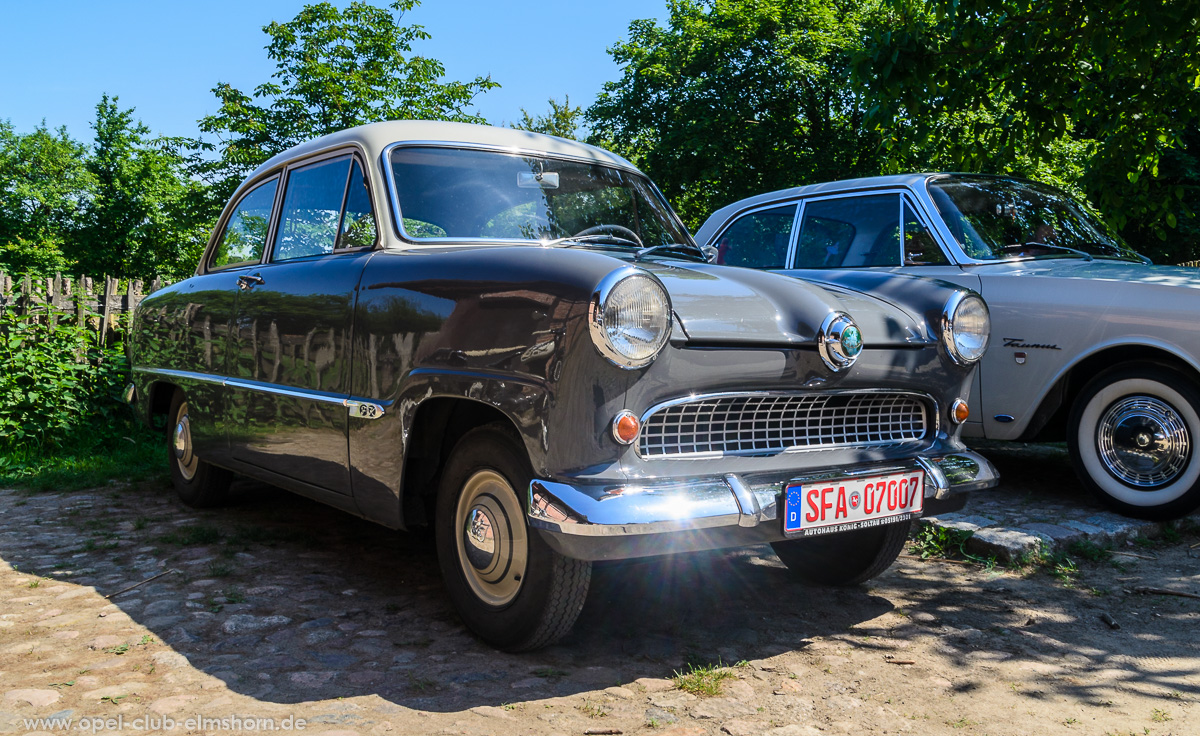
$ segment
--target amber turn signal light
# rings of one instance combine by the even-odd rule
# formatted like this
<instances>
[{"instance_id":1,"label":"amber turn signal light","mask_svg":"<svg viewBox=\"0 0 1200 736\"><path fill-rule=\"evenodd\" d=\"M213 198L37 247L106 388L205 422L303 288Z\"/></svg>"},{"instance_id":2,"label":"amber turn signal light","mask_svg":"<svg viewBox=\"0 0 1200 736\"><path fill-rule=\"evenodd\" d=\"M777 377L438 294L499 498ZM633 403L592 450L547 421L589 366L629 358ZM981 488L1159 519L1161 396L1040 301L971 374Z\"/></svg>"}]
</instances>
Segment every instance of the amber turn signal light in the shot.
<instances>
[{"instance_id":1,"label":"amber turn signal light","mask_svg":"<svg viewBox=\"0 0 1200 736\"><path fill-rule=\"evenodd\" d=\"M950 417L955 424L962 424L969 418L969 409L966 401L958 398L953 404L950 411Z\"/></svg>"},{"instance_id":2,"label":"amber turn signal light","mask_svg":"<svg viewBox=\"0 0 1200 736\"><path fill-rule=\"evenodd\" d=\"M623 410L614 418L612 432L615 439L620 443L626 445L632 444L636 439L640 430L640 420L631 412L627 410Z\"/></svg>"}]
</instances>

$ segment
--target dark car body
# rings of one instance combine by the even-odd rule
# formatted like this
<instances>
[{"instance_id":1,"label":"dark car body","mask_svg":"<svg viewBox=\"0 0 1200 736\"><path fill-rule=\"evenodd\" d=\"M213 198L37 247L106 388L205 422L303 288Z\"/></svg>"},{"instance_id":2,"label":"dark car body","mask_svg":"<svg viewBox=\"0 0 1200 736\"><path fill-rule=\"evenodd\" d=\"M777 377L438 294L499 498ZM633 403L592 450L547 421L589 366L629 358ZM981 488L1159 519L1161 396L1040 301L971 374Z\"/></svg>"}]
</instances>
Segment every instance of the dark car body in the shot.
<instances>
[{"instance_id":1,"label":"dark car body","mask_svg":"<svg viewBox=\"0 0 1200 736\"><path fill-rule=\"evenodd\" d=\"M455 443L474 427L497 422L518 437L533 477L521 493L526 525L557 554L584 561L785 540L778 508L784 487L799 480L915 470L925 474L925 512L955 503L954 493L995 485L991 464L963 446L950 410L969 391L973 367L954 361L943 346L943 311L968 291L917 278L899 299L885 300L850 289L801 283L775 274L713 265L687 253L694 245L651 253L613 243L440 237L438 226L400 217L395 180L408 174L395 153L398 145L417 149L411 156L450 149L504 153L532 151L548 160L581 162L641 177L627 161L591 146L518 131L446 123L396 122L354 128L302 145L267 162L233 195L195 276L152 294L139 305L132 325L133 403L148 421L185 396L187 429L172 425L174 455L243 473L399 530L434 522L437 490ZM358 204L358 235L328 252L278 259L285 227L289 181L316 164L343 158L362 169L370 214ZM596 341L595 326L607 289L629 275L652 279L670 296L669 336L653 359L641 368L615 364ZM248 222L246 198L277 181L272 214L255 216L270 246L253 261L217 266L233 213ZM831 314L851 315L865 345L851 366L833 371L818 345ZM704 441L677 407L742 413L744 435L735 421L708 425ZM820 404L827 424L858 423L859 434L825 438L797 412ZM754 414L772 397L790 412L754 436ZM614 439L614 419L625 412L639 419L640 435L628 445ZM870 423L903 413L921 426L891 434ZM419 238L406 230L433 227Z\"/></svg>"}]
</instances>

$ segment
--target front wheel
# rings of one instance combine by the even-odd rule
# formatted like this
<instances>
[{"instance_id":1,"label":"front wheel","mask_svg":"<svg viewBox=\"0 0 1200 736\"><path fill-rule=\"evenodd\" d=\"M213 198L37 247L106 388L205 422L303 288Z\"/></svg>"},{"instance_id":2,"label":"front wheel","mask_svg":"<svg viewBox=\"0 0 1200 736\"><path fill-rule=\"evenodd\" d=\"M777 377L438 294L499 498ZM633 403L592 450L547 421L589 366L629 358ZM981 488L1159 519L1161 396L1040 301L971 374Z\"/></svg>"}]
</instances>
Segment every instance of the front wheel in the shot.
<instances>
[{"instance_id":1,"label":"front wheel","mask_svg":"<svg viewBox=\"0 0 1200 736\"><path fill-rule=\"evenodd\" d=\"M492 424L469 431L457 444L446 466L438 493L435 521L439 563L449 595L466 625L488 644L507 651L524 651L549 645L568 633L582 609L590 582L591 562L567 558L555 552L527 526L522 501L533 475L523 446L504 425Z\"/></svg>"},{"instance_id":2,"label":"front wheel","mask_svg":"<svg viewBox=\"0 0 1200 736\"><path fill-rule=\"evenodd\" d=\"M830 586L854 586L877 576L893 564L903 549L911 524L906 521L874 527L812 537L772 542L771 547L794 576L806 582Z\"/></svg>"},{"instance_id":3,"label":"front wheel","mask_svg":"<svg viewBox=\"0 0 1200 736\"><path fill-rule=\"evenodd\" d=\"M1200 464L1197 457L1197 442L1200 438L1200 395L1187 379L1167 369L1150 365L1127 365L1102 373L1086 385L1072 407L1068 432L1069 449L1074 467L1082 483L1102 502L1123 515L1158 521L1180 517L1200 506Z\"/></svg>"}]
</instances>

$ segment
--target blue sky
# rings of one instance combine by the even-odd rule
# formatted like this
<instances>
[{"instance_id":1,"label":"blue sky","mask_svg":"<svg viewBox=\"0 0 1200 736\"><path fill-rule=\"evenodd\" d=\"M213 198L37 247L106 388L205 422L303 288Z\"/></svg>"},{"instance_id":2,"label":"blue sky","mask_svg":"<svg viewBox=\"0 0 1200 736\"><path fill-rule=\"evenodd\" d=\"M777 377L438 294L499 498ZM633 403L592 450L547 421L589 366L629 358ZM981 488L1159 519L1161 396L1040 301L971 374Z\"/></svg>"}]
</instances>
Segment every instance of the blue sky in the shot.
<instances>
[{"instance_id":1,"label":"blue sky","mask_svg":"<svg viewBox=\"0 0 1200 736\"><path fill-rule=\"evenodd\" d=\"M0 119L9 119L19 132L28 132L44 119L53 129L64 124L74 139L91 141L95 105L103 93L119 96L122 107L136 107L136 115L158 135L197 135L196 120L217 110L211 87L225 81L247 93L275 70L265 53L266 37L260 28L273 20L290 20L305 3L301 0L209 0L201 4L171 0L46 0L42 2L0 0L4 6L5 43L0 44ZM487 73L503 86L476 97L477 112L496 125L519 120L521 107L539 115L548 109L547 98L569 95L572 103L588 107L605 81L617 80L619 71L605 50L626 37L629 24L634 18L666 19L666 0L608 0L602 3L582 3L569 0L522 0L518 3L475 0L426 0L405 17L404 22L423 25L433 38L414 47L414 52L443 61L449 79L467 80Z\"/></svg>"}]
</instances>

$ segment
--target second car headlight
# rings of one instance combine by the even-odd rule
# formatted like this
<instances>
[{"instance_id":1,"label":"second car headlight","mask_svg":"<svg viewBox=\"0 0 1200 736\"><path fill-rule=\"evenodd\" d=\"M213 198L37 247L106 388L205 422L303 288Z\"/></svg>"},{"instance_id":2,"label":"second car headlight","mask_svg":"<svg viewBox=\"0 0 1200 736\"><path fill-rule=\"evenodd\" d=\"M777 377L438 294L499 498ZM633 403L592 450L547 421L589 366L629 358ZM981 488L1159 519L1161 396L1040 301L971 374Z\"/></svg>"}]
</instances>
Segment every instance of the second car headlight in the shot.
<instances>
[{"instance_id":1,"label":"second car headlight","mask_svg":"<svg viewBox=\"0 0 1200 736\"><path fill-rule=\"evenodd\" d=\"M988 345L990 330L990 316L984 301L978 296L964 292L957 292L948 302L944 309L942 319L942 339L947 351L955 362L962 364L973 364L983 357Z\"/></svg>"},{"instance_id":2,"label":"second car headlight","mask_svg":"<svg viewBox=\"0 0 1200 736\"><path fill-rule=\"evenodd\" d=\"M593 297L589 312L589 323L592 339L600 353L620 367L630 369L643 367L653 361L667 341L670 331L671 307L668 295L660 283L648 273L635 268L625 268L611 273L602 280Z\"/></svg>"}]
</instances>

